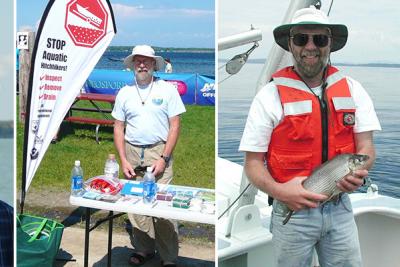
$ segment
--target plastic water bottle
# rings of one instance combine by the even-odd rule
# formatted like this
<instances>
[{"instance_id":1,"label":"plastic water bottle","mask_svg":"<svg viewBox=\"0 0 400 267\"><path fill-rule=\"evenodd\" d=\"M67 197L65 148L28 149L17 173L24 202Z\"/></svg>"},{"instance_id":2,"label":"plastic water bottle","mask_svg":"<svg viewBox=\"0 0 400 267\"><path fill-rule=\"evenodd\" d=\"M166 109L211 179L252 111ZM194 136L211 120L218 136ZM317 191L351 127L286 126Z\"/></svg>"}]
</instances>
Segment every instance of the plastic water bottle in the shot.
<instances>
[{"instance_id":1,"label":"plastic water bottle","mask_svg":"<svg viewBox=\"0 0 400 267\"><path fill-rule=\"evenodd\" d=\"M119 176L119 165L115 158L115 156L114 154L110 154L109 153L108 158L105 163L104 174L109 177L118 178Z\"/></svg>"},{"instance_id":2,"label":"plastic water bottle","mask_svg":"<svg viewBox=\"0 0 400 267\"><path fill-rule=\"evenodd\" d=\"M143 202L146 204L150 204L154 202L156 193L156 188L155 177L153 173L152 172L152 167L147 167L147 169L143 179Z\"/></svg>"},{"instance_id":3,"label":"plastic water bottle","mask_svg":"<svg viewBox=\"0 0 400 267\"><path fill-rule=\"evenodd\" d=\"M76 159L75 164L72 170L71 179L71 195L74 196L81 196L83 192L83 171L80 165L80 161Z\"/></svg>"}]
</instances>

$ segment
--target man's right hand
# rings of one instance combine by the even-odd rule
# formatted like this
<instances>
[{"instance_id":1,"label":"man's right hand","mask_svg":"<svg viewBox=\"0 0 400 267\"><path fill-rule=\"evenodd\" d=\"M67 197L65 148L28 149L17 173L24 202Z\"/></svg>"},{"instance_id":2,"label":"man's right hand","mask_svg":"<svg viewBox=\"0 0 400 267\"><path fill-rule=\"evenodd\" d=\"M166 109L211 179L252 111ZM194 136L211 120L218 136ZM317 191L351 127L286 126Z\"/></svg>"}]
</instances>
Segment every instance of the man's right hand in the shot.
<instances>
[{"instance_id":1,"label":"man's right hand","mask_svg":"<svg viewBox=\"0 0 400 267\"><path fill-rule=\"evenodd\" d=\"M133 169L131 164L127 161L122 161L121 164L122 170L124 174L124 175L127 179L131 179L135 177L136 177L136 173L134 171L134 169Z\"/></svg>"},{"instance_id":2,"label":"man's right hand","mask_svg":"<svg viewBox=\"0 0 400 267\"><path fill-rule=\"evenodd\" d=\"M276 192L275 197L280 201L286 204L291 210L296 211L306 208L314 208L318 207L319 203L329 198L325 195L316 193L306 190L303 186L303 181L308 178L305 176L300 177L296 177L285 183L277 184Z\"/></svg>"}]
</instances>

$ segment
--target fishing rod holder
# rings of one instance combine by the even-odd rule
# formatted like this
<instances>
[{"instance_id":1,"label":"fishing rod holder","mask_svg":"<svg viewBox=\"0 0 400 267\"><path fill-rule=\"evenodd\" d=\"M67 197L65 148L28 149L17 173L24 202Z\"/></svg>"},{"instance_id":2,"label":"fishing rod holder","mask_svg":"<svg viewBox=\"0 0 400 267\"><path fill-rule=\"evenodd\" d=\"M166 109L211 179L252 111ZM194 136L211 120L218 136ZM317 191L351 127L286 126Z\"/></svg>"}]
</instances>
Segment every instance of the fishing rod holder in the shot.
<instances>
[{"instance_id":1,"label":"fishing rod holder","mask_svg":"<svg viewBox=\"0 0 400 267\"><path fill-rule=\"evenodd\" d=\"M226 72L229 74L233 75L239 72L242 67L244 66L247 61L250 54L258 47L259 47L259 43L256 41L252 47L246 52L235 56L230 60L227 62L226 67Z\"/></svg>"}]
</instances>

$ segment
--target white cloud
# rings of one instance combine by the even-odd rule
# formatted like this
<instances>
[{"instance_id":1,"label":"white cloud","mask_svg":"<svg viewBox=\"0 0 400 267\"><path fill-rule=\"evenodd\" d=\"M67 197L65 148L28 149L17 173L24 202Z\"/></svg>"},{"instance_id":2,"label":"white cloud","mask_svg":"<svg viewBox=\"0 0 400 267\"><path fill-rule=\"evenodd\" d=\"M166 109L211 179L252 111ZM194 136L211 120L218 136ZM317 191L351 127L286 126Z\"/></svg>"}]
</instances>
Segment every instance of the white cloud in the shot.
<instances>
[{"instance_id":1,"label":"white cloud","mask_svg":"<svg viewBox=\"0 0 400 267\"><path fill-rule=\"evenodd\" d=\"M140 15L140 12L143 8L143 6L131 6L120 4L112 4L112 6L114 14L115 17L128 18L134 17L135 16Z\"/></svg>"},{"instance_id":2,"label":"white cloud","mask_svg":"<svg viewBox=\"0 0 400 267\"><path fill-rule=\"evenodd\" d=\"M177 13L178 15L179 13L186 16L199 16L197 17L204 16L210 16L214 15L214 11L210 10L191 9L190 9L176 9L174 10L170 10Z\"/></svg>"},{"instance_id":3,"label":"white cloud","mask_svg":"<svg viewBox=\"0 0 400 267\"><path fill-rule=\"evenodd\" d=\"M173 9L165 8L146 8L143 6L134 6L119 4L112 4L114 14L116 18L126 19L145 18L155 18L159 17L161 18L166 16L183 17L194 17L214 16L214 10L190 9L181 9L171 8Z\"/></svg>"}]
</instances>

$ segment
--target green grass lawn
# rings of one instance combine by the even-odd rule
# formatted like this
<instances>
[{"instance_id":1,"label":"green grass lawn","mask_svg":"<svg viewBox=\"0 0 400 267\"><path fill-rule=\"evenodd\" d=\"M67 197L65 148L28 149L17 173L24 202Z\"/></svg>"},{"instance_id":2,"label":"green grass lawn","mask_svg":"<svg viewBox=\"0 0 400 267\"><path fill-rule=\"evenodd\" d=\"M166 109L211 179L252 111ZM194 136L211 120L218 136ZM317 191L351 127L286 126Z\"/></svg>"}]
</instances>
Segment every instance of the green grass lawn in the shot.
<instances>
[{"instance_id":1,"label":"green grass lawn","mask_svg":"<svg viewBox=\"0 0 400 267\"><path fill-rule=\"evenodd\" d=\"M103 173L104 165L109 153L116 153L113 142L113 127L100 127L100 145L95 142L95 125L88 125L63 122L59 136L61 140L56 144L51 144L48 149L36 173L31 185L34 189L44 189L48 187L56 188L60 190L69 190L71 170L75 160L80 160L84 173L84 178L86 179ZM215 166L215 130L215 108L206 106L192 106L186 105L187 112L181 116L181 133L174 154L174 184L184 185L197 187L214 188ZM18 122L17 135L17 169L18 189L21 185L24 125ZM83 116L101 116L101 114L87 113ZM73 115L79 115L78 111ZM122 178L122 172L119 177Z\"/></svg>"}]
</instances>

